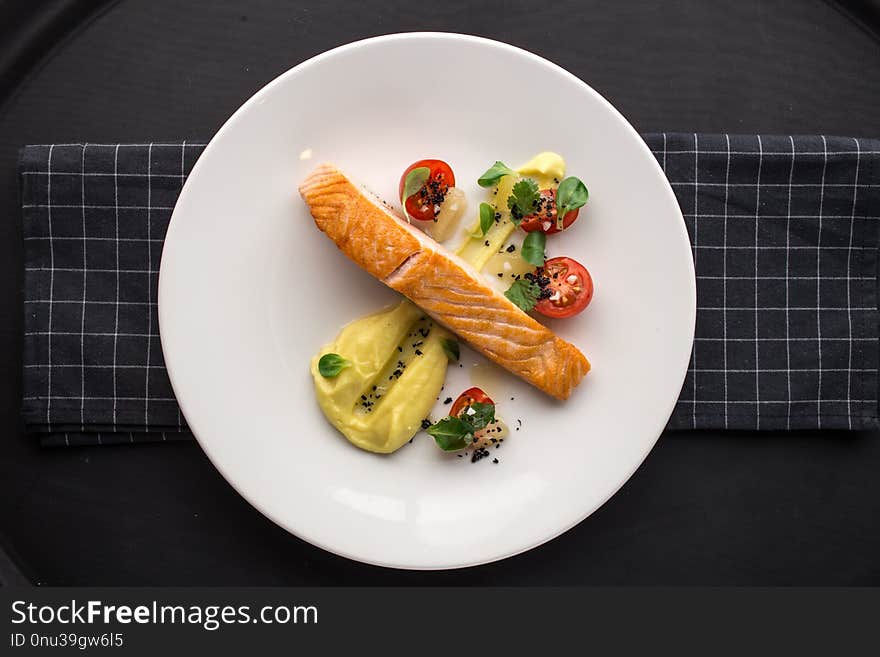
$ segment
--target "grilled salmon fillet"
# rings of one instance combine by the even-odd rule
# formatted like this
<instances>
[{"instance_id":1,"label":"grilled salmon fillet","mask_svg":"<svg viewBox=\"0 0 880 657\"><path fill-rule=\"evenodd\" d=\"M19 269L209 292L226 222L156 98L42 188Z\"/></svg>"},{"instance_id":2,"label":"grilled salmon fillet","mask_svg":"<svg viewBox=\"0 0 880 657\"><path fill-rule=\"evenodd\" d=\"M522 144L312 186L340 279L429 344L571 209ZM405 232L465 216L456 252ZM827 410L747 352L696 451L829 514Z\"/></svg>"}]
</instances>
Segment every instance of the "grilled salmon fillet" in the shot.
<instances>
[{"instance_id":1,"label":"grilled salmon fillet","mask_svg":"<svg viewBox=\"0 0 880 657\"><path fill-rule=\"evenodd\" d=\"M390 208L348 178L342 171L330 164L323 164L313 171L299 188L317 226L355 263L391 288L401 293L488 358L548 394L560 400L566 400L591 367L588 360L575 346L562 339L523 311L490 285L480 273L461 258L403 220Z\"/></svg>"}]
</instances>

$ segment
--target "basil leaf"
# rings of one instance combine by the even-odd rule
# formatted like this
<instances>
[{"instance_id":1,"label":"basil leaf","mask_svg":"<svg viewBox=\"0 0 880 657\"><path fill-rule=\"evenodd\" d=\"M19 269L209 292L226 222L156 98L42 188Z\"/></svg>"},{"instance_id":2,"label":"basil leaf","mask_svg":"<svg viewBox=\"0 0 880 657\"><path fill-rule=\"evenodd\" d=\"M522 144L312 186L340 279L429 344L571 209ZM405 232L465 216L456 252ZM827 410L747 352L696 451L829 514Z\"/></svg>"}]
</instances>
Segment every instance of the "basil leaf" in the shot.
<instances>
[{"instance_id":1,"label":"basil leaf","mask_svg":"<svg viewBox=\"0 0 880 657\"><path fill-rule=\"evenodd\" d=\"M454 361L458 361L460 357L460 351L458 342L455 339L442 339L442 347L449 360Z\"/></svg>"},{"instance_id":2,"label":"basil leaf","mask_svg":"<svg viewBox=\"0 0 880 657\"><path fill-rule=\"evenodd\" d=\"M545 256L546 234L540 231L534 231L527 234L521 248L521 255L523 259L537 267L543 266L545 261Z\"/></svg>"},{"instance_id":3,"label":"basil leaf","mask_svg":"<svg viewBox=\"0 0 880 657\"><path fill-rule=\"evenodd\" d=\"M562 230L565 215L569 212L584 206L588 199L588 190L582 181L575 177L567 177L560 183L556 194L557 216L557 229Z\"/></svg>"},{"instance_id":4,"label":"basil leaf","mask_svg":"<svg viewBox=\"0 0 880 657\"><path fill-rule=\"evenodd\" d=\"M495 408L494 404L474 402L467 408L473 411L472 415L467 409L460 418L470 425L473 432L479 431L487 426L494 421Z\"/></svg>"},{"instance_id":5,"label":"basil leaf","mask_svg":"<svg viewBox=\"0 0 880 657\"><path fill-rule=\"evenodd\" d=\"M497 160L485 173L481 175L477 182L479 186L486 188L497 185L501 178L507 175L516 175L516 172L508 167L503 163Z\"/></svg>"},{"instance_id":6,"label":"basil leaf","mask_svg":"<svg viewBox=\"0 0 880 657\"><path fill-rule=\"evenodd\" d=\"M417 167L408 172L405 178L403 191L401 200L405 216L409 219L409 214L406 209L406 200L418 192L425 184L430 176L430 169L427 167Z\"/></svg>"},{"instance_id":7,"label":"basil leaf","mask_svg":"<svg viewBox=\"0 0 880 657\"><path fill-rule=\"evenodd\" d=\"M485 236L488 231L494 223L495 211L493 206L485 202L480 204L479 208L480 224L480 229L483 236Z\"/></svg>"},{"instance_id":8,"label":"basil leaf","mask_svg":"<svg viewBox=\"0 0 880 657\"><path fill-rule=\"evenodd\" d=\"M512 190L512 195L508 197L507 201L508 207L511 212L511 220L517 227L521 223L525 216L532 214L535 210L540 197L540 191L536 182L531 179L526 178L513 185Z\"/></svg>"},{"instance_id":9,"label":"basil leaf","mask_svg":"<svg viewBox=\"0 0 880 657\"><path fill-rule=\"evenodd\" d=\"M473 428L469 423L464 421L459 418L450 416L442 419L432 425L426 430L428 434L432 436L439 447L445 451L456 451L465 448L473 442Z\"/></svg>"},{"instance_id":10,"label":"basil leaf","mask_svg":"<svg viewBox=\"0 0 880 657\"><path fill-rule=\"evenodd\" d=\"M519 279L514 282L507 291L504 292L505 296L512 302L524 311L528 312L533 309L537 302L540 292L539 286L533 282L526 279Z\"/></svg>"},{"instance_id":11,"label":"basil leaf","mask_svg":"<svg viewBox=\"0 0 880 657\"><path fill-rule=\"evenodd\" d=\"M335 377L344 369L351 365L350 361L334 353L329 353L324 355L319 359L318 366L319 373L326 378L331 378Z\"/></svg>"}]
</instances>

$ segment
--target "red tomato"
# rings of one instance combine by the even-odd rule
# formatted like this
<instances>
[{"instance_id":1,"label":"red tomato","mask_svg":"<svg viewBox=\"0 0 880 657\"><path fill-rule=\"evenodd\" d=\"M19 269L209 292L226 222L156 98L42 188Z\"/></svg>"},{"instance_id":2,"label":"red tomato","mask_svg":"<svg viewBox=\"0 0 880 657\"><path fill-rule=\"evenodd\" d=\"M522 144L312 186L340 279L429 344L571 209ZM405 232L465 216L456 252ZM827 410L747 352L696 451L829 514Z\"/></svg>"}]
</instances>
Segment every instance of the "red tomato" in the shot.
<instances>
[{"instance_id":1,"label":"red tomato","mask_svg":"<svg viewBox=\"0 0 880 657\"><path fill-rule=\"evenodd\" d=\"M478 387L473 387L464 391L455 401L451 410L450 415L456 417L460 416L471 404L476 403L495 404L492 400L483 390Z\"/></svg>"},{"instance_id":2,"label":"red tomato","mask_svg":"<svg viewBox=\"0 0 880 657\"><path fill-rule=\"evenodd\" d=\"M544 267L535 273L547 281L544 294L549 291L549 295L539 300L535 307L537 311L548 317L557 318L566 318L578 314L588 306L593 296L593 282L587 269L575 260L567 257L557 257L546 261Z\"/></svg>"},{"instance_id":3,"label":"red tomato","mask_svg":"<svg viewBox=\"0 0 880 657\"><path fill-rule=\"evenodd\" d=\"M451 168L445 161L434 159L424 159L411 164L403 173L399 182L399 194L408 214L413 218L424 221L434 220L436 214L435 207L442 203L449 188L455 186L455 178ZM423 167L427 167L430 171L427 181L421 188L404 200L403 197L406 177L411 170Z\"/></svg>"},{"instance_id":4,"label":"red tomato","mask_svg":"<svg viewBox=\"0 0 880 657\"><path fill-rule=\"evenodd\" d=\"M547 234L554 234L561 231L557 226L556 189L545 189L540 191L541 197L537 211L525 217L520 225L526 232L532 232L540 230ZM563 219L563 230L569 227L578 217L579 209L575 209L566 213ZM549 226L544 228L548 222Z\"/></svg>"}]
</instances>

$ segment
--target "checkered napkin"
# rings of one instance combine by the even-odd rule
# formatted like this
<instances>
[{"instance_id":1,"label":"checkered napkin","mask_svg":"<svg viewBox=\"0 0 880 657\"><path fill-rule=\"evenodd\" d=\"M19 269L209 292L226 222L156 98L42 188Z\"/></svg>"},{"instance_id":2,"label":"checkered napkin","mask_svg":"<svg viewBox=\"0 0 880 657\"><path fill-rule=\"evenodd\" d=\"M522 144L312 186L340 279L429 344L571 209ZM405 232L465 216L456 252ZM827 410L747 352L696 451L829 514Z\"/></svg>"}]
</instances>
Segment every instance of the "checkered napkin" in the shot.
<instances>
[{"instance_id":1,"label":"checkered napkin","mask_svg":"<svg viewBox=\"0 0 880 657\"><path fill-rule=\"evenodd\" d=\"M691 366L668 428L792 429L877 428L878 321L876 292L877 220L880 216L880 141L850 138L648 134L646 140L672 183L691 236L698 280L697 328ZM39 435L43 445L102 444L176 439L190 437L170 387L159 343L156 302L160 254L171 211L181 185L205 144L184 142L160 144L62 144L24 147L20 160L25 258L24 418L28 431Z\"/></svg>"},{"instance_id":2,"label":"checkered napkin","mask_svg":"<svg viewBox=\"0 0 880 657\"><path fill-rule=\"evenodd\" d=\"M24 299L23 414L27 432L37 433L44 445L106 444L191 438L177 404L164 365L158 330L157 307L158 273L163 241L175 202L185 178L205 144L184 142L171 144L63 144L24 147L20 156L25 264Z\"/></svg>"}]
</instances>

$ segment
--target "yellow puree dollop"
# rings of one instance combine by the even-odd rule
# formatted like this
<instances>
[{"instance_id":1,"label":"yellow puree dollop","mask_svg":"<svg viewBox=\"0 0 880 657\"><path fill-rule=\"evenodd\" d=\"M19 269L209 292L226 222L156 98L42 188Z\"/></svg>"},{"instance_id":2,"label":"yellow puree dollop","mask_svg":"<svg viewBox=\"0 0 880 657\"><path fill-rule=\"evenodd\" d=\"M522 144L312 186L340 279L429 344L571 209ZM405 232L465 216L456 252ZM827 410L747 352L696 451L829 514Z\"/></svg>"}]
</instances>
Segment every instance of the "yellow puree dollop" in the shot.
<instances>
[{"instance_id":1,"label":"yellow puree dollop","mask_svg":"<svg viewBox=\"0 0 880 657\"><path fill-rule=\"evenodd\" d=\"M320 408L329 421L353 444L370 452L389 453L401 447L418 431L438 396L445 379L448 360L441 341L452 337L450 333L430 320L418 307L407 300L397 305L354 321L344 327L334 341L326 345L313 357L310 367ZM517 177L504 176L490 199L502 217L484 236L468 238L456 252L480 271L516 228L510 221L506 200ZM556 185L565 175L565 163L562 157L553 152L542 152L517 169L519 175L533 178L542 189ZM318 371L318 360L327 353L337 353L352 364L333 378L325 378Z\"/></svg>"},{"instance_id":2,"label":"yellow puree dollop","mask_svg":"<svg viewBox=\"0 0 880 657\"><path fill-rule=\"evenodd\" d=\"M345 326L333 342L324 346L312 360L311 367L318 402L325 416L351 442L365 450L382 453L393 452L407 442L417 431L433 406L445 378L448 359L442 345L442 339L450 337L449 333L424 317L424 313L412 303L404 301L395 306L356 320ZM332 378L325 378L318 372L318 361L325 353L336 353L350 361L351 365Z\"/></svg>"}]
</instances>

